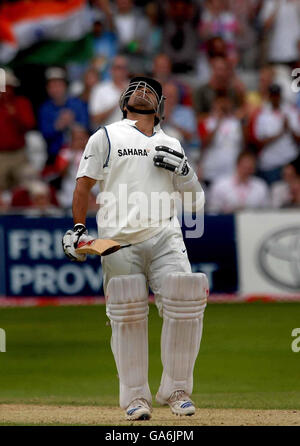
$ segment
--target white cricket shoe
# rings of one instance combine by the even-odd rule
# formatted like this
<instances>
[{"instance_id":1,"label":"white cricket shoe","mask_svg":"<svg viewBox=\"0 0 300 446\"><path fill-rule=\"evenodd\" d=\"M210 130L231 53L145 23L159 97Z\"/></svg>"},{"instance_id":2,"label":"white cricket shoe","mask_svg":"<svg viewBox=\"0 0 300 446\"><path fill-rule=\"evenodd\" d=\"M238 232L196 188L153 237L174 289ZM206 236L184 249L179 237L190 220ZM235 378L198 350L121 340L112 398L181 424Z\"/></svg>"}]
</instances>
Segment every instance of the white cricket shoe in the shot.
<instances>
[{"instance_id":1,"label":"white cricket shoe","mask_svg":"<svg viewBox=\"0 0 300 446\"><path fill-rule=\"evenodd\" d=\"M173 392L167 401L173 413L177 415L192 416L195 412L195 407L193 402L189 397L185 391L181 390L178 390Z\"/></svg>"},{"instance_id":2,"label":"white cricket shoe","mask_svg":"<svg viewBox=\"0 0 300 446\"><path fill-rule=\"evenodd\" d=\"M126 419L129 420L149 420L151 417L152 408L151 407L147 400L143 398L138 398L134 400L133 400L127 408L126 411Z\"/></svg>"}]
</instances>

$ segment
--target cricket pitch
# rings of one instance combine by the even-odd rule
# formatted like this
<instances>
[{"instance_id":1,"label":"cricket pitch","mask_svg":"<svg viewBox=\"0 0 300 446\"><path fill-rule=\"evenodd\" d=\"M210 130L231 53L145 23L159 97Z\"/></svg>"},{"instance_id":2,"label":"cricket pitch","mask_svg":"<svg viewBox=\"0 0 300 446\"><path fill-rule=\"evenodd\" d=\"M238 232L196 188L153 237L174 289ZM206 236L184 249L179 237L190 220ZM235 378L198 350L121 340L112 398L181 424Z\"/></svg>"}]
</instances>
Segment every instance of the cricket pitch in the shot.
<instances>
[{"instance_id":1,"label":"cricket pitch","mask_svg":"<svg viewBox=\"0 0 300 446\"><path fill-rule=\"evenodd\" d=\"M271 426L300 426L300 410L259 410L237 409L197 409L196 414L191 417L179 417L172 415L169 408L154 408L152 420L135 422L125 420L123 410L111 407L89 406L71 406L65 405L59 406L47 405L13 404L2 404L0 407L0 425L82 425L125 426L139 425L152 426L254 426L260 426L264 425Z\"/></svg>"}]
</instances>

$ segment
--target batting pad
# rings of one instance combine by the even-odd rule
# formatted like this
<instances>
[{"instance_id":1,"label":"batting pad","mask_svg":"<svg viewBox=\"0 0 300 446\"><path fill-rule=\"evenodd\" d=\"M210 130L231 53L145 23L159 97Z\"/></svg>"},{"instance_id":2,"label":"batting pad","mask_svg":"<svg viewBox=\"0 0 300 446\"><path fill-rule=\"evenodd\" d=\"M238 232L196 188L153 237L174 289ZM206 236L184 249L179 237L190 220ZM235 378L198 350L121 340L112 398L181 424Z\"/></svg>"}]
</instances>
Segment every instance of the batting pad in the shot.
<instances>
[{"instance_id":1,"label":"batting pad","mask_svg":"<svg viewBox=\"0 0 300 446\"><path fill-rule=\"evenodd\" d=\"M175 390L184 390L189 396L192 392L193 384L193 371L195 362L199 351L202 334L203 316L207 301L208 291L208 281L205 274L197 273L173 273L166 276L161 289L163 308L163 325L161 339L161 356L163 367L163 372L160 387L156 399L160 403L165 405L166 401Z\"/></svg>"},{"instance_id":2,"label":"batting pad","mask_svg":"<svg viewBox=\"0 0 300 446\"><path fill-rule=\"evenodd\" d=\"M151 395L148 383L148 295L145 277L141 274L125 276L118 276L110 279L107 289L106 306L106 312L111 322L112 333L111 344L119 376L120 394L120 407L125 409L136 398L144 398L151 404Z\"/></svg>"}]
</instances>

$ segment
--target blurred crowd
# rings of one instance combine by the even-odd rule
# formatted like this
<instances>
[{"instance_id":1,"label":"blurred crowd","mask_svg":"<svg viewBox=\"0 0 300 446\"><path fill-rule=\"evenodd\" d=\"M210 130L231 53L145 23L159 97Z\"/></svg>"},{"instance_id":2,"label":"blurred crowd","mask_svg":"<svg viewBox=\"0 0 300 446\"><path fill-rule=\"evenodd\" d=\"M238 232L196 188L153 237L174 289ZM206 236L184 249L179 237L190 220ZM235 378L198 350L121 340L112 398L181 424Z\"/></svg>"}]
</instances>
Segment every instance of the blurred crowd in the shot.
<instances>
[{"instance_id":1,"label":"blurred crowd","mask_svg":"<svg viewBox=\"0 0 300 446\"><path fill-rule=\"evenodd\" d=\"M122 118L119 106L119 98L130 77L141 74L152 76L161 82L166 100L164 121L160 124L166 133L179 139L187 155L206 191L208 212L229 213L243 209L300 207L300 0L167 0L163 2L142 0L92 0L87 3L91 17L91 30L93 41L93 57L87 63L69 63L65 66L55 66L44 68L42 77L47 99L37 104L30 92L22 92L22 71L17 74L6 66L6 92L0 92L0 212L15 212L22 208L32 215L60 215L70 210L78 165L88 138L96 129ZM97 211L96 196L98 192L97 187L91 196L89 207L91 213Z\"/></svg>"}]
</instances>

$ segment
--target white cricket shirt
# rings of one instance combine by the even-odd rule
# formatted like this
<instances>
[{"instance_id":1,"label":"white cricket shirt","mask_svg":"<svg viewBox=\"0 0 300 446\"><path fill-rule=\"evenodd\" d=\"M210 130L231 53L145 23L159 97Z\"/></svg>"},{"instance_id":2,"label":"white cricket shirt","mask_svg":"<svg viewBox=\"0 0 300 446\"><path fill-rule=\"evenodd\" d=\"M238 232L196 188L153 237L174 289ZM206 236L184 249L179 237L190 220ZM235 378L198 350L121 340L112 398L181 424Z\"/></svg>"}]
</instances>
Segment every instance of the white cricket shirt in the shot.
<instances>
[{"instance_id":1,"label":"white cricket shirt","mask_svg":"<svg viewBox=\"0 0 300 446\"><path fill-rule=\"evenodd\" d=\"M183 149L177 139L167 136L158 124L155 128L153 135L148 137L135 127L136 121L124 119L98 130L89 140L82 157L76 178L86 176L99 181L100 191L97 200L100 206L97 216L98 231L101 238L111 238L121 243L137 243L149 239L170 224L176 208L173 200L168 198L176 196L176 189L173 182L174 173L154 166L153 158L156 153L155 146L164 145L183 153ZM160 205L159 196L162 192L165 199L163 206Z\"/></svg>"}]
</instances>

